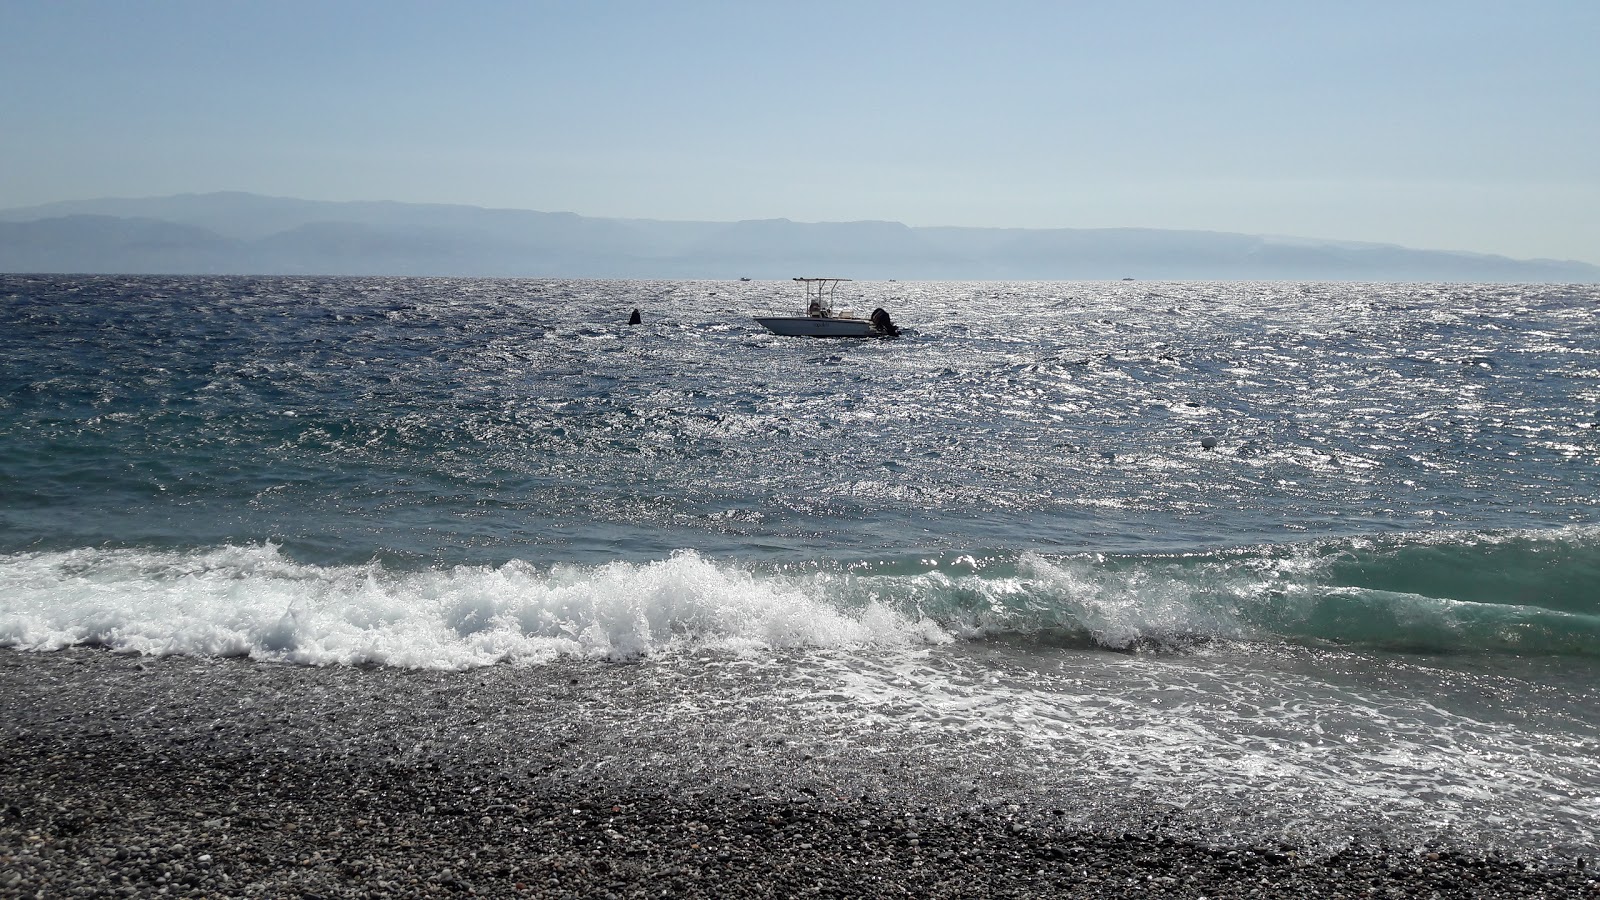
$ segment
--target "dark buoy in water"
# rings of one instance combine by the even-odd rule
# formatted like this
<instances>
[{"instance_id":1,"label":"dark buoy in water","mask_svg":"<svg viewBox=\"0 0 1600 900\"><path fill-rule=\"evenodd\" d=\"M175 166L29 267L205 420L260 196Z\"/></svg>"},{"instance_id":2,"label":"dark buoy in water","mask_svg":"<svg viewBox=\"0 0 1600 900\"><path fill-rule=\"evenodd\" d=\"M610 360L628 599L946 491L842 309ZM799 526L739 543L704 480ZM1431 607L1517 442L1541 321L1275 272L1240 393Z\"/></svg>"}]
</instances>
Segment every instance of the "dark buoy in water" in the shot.
<instances>
[{"instance_id":1,"label":"dark buoy in water","mask_svg":"<svg viewBox=\"0 0 1600 900\"><path fill-rule=\"evenodd\" d=\"M1214 449L1217 444L1217 439L1213 436L1207 435L1202 437L1200 442L1203 449L1209 451Z\"/></svg>"},{"instance_id":2,"label":"dark buoy in water","mask_svg":"<svg viewBox=\"0 0 1600 900\"><path fill-rule=\"evenodd\" d=\"M637 325L642 323L641 315L638 308L633 309L628 322L629 325Z\"/></svg>"}]
</instances>

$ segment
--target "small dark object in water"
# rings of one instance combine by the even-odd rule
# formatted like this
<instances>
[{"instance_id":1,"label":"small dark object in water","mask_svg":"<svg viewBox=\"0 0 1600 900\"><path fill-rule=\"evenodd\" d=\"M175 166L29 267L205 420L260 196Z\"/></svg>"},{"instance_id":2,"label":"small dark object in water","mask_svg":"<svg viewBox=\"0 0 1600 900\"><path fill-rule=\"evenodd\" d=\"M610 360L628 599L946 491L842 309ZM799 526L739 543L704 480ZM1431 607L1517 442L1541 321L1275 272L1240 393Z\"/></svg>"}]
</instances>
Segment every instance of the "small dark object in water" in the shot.
<instances>
[{"instance_id":1,"label":"small dark object in water","mask_svg":"<svg viewBox=\"0 0 1600 900\"><path fill-rule=\"evenodd\" d=\"M642 321L639 309L635 308L631 314L628 323L630 325L636 325L641 324Z\"/></svg>"},{"instance_id":2,"label":"small dark object in water","mask_svg":"<svg viewBox=\"0 0 1600 900\"><path fill-rule=\"evenodd\" d=\"M888 313L882 308L875 308L871 314L870 321L873 328L879 335L894 337L899 335L899 329L893 323Z\"/></svg>"}]
</instances>

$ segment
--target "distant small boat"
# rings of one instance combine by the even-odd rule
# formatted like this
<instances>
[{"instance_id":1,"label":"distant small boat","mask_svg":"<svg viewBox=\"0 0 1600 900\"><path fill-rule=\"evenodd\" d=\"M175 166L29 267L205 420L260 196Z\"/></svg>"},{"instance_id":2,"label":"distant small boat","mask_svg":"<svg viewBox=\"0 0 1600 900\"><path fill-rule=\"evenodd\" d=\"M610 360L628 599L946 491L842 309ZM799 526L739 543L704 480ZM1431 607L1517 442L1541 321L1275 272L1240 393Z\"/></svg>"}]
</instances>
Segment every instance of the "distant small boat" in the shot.
<instances>
[{"instance_id":1,"label":"distant small boat","mask_svg":"<svg viewBox=\"0 0 1600 900\"><path fill-rule=\"evenodd\" d=\"M748 282L752 280L748 277L741 277L738 279L742 282Z\"/></svg>"},{"instance_id":2,"label":"distant small boat","mask_svg":"<svg viewBox=\"0 0 1600 900\"><path fill-rule=\"evenodd\" d=\"M901 332L882 308L874 309L871 318L862 318L845 311L834 311L833 294L838 284L851 280L842 278L807 278L797 277L792 280L804 284L807 299L805 314L796 316L754 317L756 321L773 333L788 336L861 338L898 337Z\"/></svg>"}]
</instances>

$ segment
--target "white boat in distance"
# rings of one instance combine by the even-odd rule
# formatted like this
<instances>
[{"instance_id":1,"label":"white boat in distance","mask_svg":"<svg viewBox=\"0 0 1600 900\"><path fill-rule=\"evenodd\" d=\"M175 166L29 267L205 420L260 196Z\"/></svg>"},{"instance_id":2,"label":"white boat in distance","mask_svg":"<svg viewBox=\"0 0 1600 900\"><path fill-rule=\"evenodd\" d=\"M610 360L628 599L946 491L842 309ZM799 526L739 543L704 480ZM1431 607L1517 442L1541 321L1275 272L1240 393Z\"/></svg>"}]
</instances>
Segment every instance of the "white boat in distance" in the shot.
<instances>
[{"instance_id":1,"label":"white boat in distance","mask_svg":"<svg viewBox=\"0 0 1600 900\"><path fill-rule=\"evenodd\" d=\"M797 277L792 280L804 283L807 299L805 314L796 316L754 317L756 321L773 333L788 336L861 338L897 337L901 333L882 308L874 309L871 318L860 318L849 313L835 311L832 304L834 290L839 283L852 280L843 278L809 278Z\"/></svg>"}]
</instances>

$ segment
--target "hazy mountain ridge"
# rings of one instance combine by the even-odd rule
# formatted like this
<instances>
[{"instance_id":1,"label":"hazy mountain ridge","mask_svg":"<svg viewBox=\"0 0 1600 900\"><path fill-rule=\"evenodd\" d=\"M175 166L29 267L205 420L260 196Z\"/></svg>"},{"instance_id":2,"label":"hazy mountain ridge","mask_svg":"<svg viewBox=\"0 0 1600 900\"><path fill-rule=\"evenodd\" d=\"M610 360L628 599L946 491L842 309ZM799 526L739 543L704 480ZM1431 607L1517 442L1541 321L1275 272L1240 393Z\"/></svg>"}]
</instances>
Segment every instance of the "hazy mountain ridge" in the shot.
<instances>
[{"instance_id":1,"label":"hazy mountain ridge","mask_svg":"<svg viewBox=\"0 0 1600 900\"><path fill-rule=\"evenodd\" d=\"M784 278L803 273L908 279L1171 279L1600 282L1600 267L1576 261L1534 260L1343 241L1160 229L1014 229L910 226L884 221L801 223L783 219L712 222L595 218L570 213L431 204L308 201L240 193L213 193L154 198L77 201L0 211L0 271L144 274L255 274L670 278Z\"/></svg>"}]
</instances>

